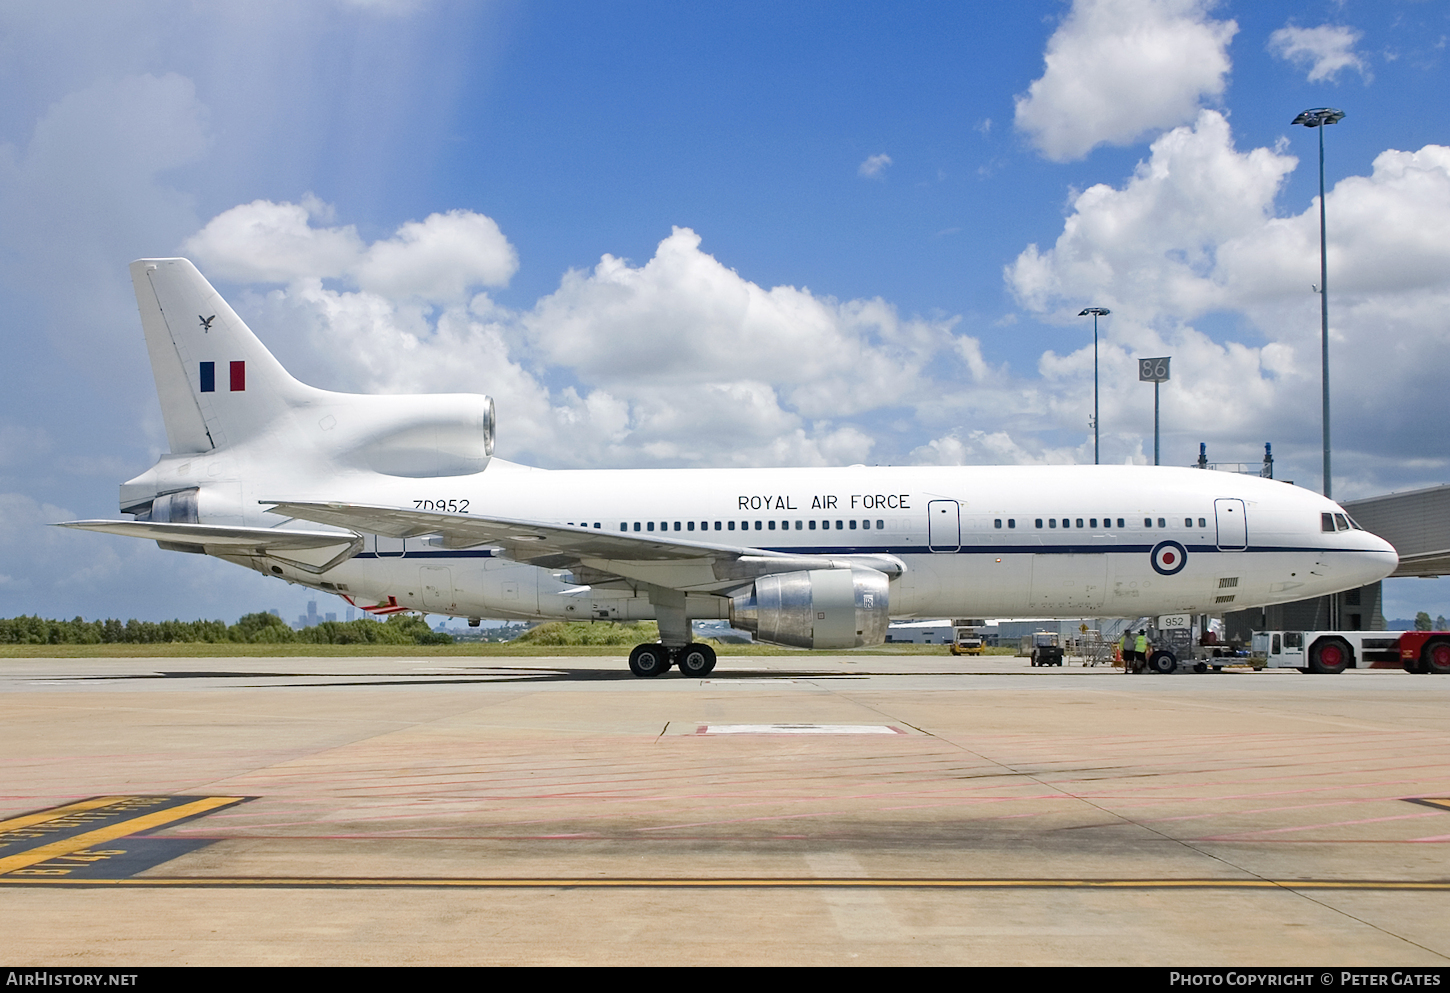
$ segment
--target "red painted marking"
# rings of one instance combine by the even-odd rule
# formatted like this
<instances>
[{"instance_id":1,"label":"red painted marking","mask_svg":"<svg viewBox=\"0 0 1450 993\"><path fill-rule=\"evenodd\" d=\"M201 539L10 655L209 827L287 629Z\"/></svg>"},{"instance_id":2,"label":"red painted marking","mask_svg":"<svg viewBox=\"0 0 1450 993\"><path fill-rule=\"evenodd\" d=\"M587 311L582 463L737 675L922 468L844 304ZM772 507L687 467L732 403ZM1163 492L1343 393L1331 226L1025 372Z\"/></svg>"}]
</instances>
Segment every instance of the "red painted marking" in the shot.
<instances>
[{"instance_id":1,"label":"red painted marking","mask_svg":"<svg viewBox=\"0 0 1450 993\"><path fill-rule=\"evenodd\" d=\"M1166 565L1170 565L1174 562L1175 558L1174 554L1171 551L1164 553L1163 560Z\"/></svg>"},{"instance_id":2,"label":"red painted marking","mask_svg":"<svg viewBox=\"0 0 1450 993\"><path fill-rule=\"evenodd\" d=\"M245 361L232 361L230 364L230 390L234 392L245 391Z\"/></svg>"}]
</instances>

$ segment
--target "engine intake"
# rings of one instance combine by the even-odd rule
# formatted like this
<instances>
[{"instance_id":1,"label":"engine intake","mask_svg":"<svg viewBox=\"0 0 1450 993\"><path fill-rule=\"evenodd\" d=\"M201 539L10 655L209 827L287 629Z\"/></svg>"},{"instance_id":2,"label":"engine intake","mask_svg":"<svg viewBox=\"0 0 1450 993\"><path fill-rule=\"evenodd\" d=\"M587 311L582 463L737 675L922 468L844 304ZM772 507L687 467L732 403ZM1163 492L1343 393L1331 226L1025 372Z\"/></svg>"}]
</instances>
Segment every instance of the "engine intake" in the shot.
<instances>
[{"instance_id":1,"label":"engine intake","mask_svg":"<svg viewBox=\"0 0 1450 993\"><path fill-rule=\"evenodd\" d=\"M756 579L749 593L730 598L730 619L733 626L750 632L760 641L809 649L851 648L884 643L889 621L889 578L881 572L865 568L812 570L769 575Z\"/></svg>"}]
</instances>

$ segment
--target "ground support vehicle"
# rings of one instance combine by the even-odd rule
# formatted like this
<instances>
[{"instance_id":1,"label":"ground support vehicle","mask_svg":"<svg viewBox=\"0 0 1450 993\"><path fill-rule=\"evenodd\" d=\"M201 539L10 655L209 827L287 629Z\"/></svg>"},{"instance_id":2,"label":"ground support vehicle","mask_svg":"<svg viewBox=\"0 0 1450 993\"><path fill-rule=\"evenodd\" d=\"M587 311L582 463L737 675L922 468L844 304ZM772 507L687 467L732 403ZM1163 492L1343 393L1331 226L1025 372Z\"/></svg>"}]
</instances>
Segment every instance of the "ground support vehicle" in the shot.
<instances>
[{"instance_id":1,"label":"ground support vehicle","mask_svg":"<svg viewBox=\"0 0 1450 993\"><path fill-rule=\"evenodd\" d=\"M1347 668L1394 668L1416 673L1450 673L1450 632L1422 631L1266 631L1253 633L1251 654L1254 664L1269 668L1293 668L1312 673L1338 673Z\"/></svg>"},{"instance_id":2,"label":"ground support vehicle","mask_svg":"<svg viewBox=\"0 0 1450 993\"><path fill-rule=\"evenodd\" d=\"M1065 653L1059 633L1054 632L1037 632L1031 635L1031 648L1030 657L1032 666L1062 666Z\"/></svg>"},{"instance_id":3,"label":"ground support vehicle","mask_svg":"<svg viewBox=\"0 0 1450 993\"><path fill-rule=\"evenodd\" d=\"M974 629L984 622L974 621L955 621L954 626L954 637L949 650L953 656L967 655L980 656L985 653L986 643L986 637Z\"/></svg>"}]
</instances>

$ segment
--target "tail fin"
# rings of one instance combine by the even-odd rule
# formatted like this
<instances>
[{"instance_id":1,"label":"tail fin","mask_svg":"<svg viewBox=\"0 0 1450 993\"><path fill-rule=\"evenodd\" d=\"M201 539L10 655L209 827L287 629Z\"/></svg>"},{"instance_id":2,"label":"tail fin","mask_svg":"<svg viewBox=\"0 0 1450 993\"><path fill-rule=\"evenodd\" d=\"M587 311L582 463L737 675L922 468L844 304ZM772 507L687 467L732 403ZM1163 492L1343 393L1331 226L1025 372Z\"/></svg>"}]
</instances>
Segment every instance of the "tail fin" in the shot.
<instances>
[{"instance_id":1,"label":"tail fin","mask_svg":"<svg viewBox=\"0 0 1450 993\"><path fill-rule=\"evenodd\" d=\"M306 401L315 390L293 379L188 259L183 259L144 259L131 263L130 269L172 453L204 452L247 441L288 408Z\"/></svg>"}]
</instances>

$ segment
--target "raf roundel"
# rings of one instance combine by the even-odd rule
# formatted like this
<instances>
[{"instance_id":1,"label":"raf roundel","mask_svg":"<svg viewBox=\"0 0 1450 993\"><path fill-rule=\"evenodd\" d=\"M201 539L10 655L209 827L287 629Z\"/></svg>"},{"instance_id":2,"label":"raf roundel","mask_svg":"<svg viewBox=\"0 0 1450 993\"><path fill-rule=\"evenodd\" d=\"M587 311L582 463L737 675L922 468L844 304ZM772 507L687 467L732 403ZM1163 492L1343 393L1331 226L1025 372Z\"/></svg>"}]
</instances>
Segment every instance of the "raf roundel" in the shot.
<instances>
[{"instance_id":1,"label":"raf roundel","mask_svg":"<svg viewBox=\"0 0 1450 993\"><path fill-rule=\"evenodd\" d=\"M1187 552L1183 545L1174 541L1164 541L1157 544L1151 552L1151 562L1155 571L1162 575L1169 576L1174 575L1181 571L1186 564Z\"/></svg>"}]
</instances>

